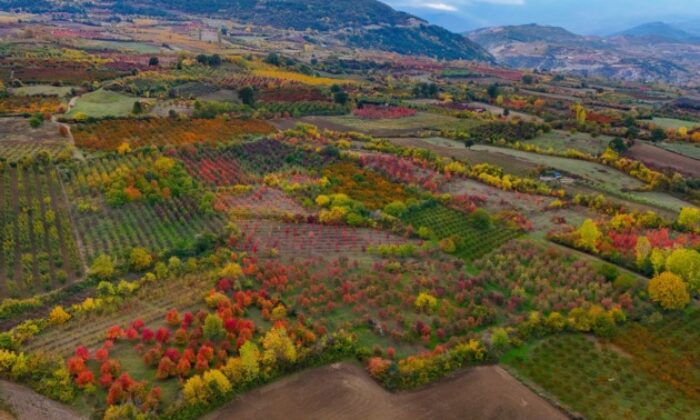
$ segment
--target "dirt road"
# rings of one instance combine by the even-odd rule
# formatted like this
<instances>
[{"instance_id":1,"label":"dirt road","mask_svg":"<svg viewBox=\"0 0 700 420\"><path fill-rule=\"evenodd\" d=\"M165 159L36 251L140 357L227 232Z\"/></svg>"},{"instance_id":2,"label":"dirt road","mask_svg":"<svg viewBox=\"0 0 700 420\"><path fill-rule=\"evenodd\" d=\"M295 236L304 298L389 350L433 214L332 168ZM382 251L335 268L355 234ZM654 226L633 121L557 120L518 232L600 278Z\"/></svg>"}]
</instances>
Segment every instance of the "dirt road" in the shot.
<instances>
[{"instance_id":1,"label":"dirt road","mask_svg":"<svg viewBox=\"0 0 700 420\"><path fill-rule=\"evenodd\" d=\"M63 420L73 420L86 419L75 412L70 408L41 395L26 387L6 381L0 381L0 397L7 405L11 407L13 413L18 420L35 420L40 419Z\"/></svg>"}]
</instances>

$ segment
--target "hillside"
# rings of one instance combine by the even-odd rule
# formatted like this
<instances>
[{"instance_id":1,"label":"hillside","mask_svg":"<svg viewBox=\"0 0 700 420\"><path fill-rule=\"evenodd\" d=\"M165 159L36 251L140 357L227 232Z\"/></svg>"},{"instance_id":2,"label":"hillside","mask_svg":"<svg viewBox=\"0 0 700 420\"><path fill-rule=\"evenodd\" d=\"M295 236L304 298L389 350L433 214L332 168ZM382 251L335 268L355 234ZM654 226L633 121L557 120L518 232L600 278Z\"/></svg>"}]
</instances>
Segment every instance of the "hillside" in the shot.
<instances>
[{"instance_id":1,"label":"hillside","mask_svg":"<svg viewBox=\"0 0 700 420\"><path fill-rule=\"evenodd\" d=\"M94 7L109 10L116 14L152 15L177 17L182 13L219 18L233 19L249 24L301 31L312 30L327 34L346 42L352 47L382 50L412 55L423 55L444 59L456 59L494 61L492 57L481 47L459 35L428 23L412 15L397 11L378 0L280 0L276 1L256 0L116 0L100 3L87 2L81 5L87 12ZM44 0L0 0L0 10L21 9L39 12L66 10L64 2Z\"/></svg>"},{"instance_id":2,"label":"hillside","mask_svg":"<svg viewBox=\"0 0 700 420\"><path fill-rule=\"evenodd\" d=\"M685 42L668 40L680 38L685 32L668 27L666 32L661 32L662 28L656 25L631 31L628 34L606 38L576 35L560 27L544 26L531 24L527 25L485 28L466 33L465 36L488 50L500 64L516 68L523 68L564 73L588 77L600 77L631 81L660 81L676 83L684 83L693 78L693 70L697 64L688 58L698 53L692 50L696 46ZM662 51L654 47L661 38L659 34L654 38L637 36L633 34L652 34L655 29L657 34L665 33L665 47Z\"/></svg>"}]
</instances>

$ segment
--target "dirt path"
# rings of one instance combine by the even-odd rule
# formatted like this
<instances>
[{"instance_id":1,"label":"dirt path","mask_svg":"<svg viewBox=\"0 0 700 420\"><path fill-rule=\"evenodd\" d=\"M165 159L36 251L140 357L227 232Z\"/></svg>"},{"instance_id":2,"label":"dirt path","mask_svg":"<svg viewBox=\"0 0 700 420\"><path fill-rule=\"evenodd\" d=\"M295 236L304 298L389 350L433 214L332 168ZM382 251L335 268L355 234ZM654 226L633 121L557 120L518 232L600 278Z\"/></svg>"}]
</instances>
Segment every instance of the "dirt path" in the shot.
<instances>
[{"instance_id":1,"label":"dirt path","mask_svg":"<svg viewBox=\"0 0 700 420\"><path fill-rule=\"evenodd\" d=\"M382 388L359 366L349 363L340 363L303 372L258 389L238 398L205 418L209 420L240 419L293 420L329 419L338 420L375 419L379 420L390 419L412 420L425 419L496 419L500 420L519 419L547 420L552 419L568 419L566 415L531 391L499 366L486 366L474 368L417 391L392 394Z\"/></svg>"},{"instance_id":2,"label":"dirt path","mask_svg":"<svg viewBox=\"0 0 700 420\"><path fill-rule=\"evenodd\" d=\"M14 415L20 420L34 420L41 419L66 420L87 419L68 407L52 400L37 393L26 387L6 381L0 381L0 396L5 403L11 408Z\"/></svg>"}]
</instances>

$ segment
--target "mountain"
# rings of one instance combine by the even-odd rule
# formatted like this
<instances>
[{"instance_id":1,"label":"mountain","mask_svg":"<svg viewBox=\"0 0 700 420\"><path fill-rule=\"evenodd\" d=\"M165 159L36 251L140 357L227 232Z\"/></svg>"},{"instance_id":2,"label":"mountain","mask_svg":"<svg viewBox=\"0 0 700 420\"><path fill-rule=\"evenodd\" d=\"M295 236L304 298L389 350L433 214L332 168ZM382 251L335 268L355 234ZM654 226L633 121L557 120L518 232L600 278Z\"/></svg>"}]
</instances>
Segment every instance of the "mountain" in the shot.
<instances>
[{"instance_id":1,"label":"mountain","mask_svg":"<svg viewBox=\"0 0 700 420\"><path fill-rule=\"evenodd\" d=\"M443 59L456 59L493 61L493 57L481 47L459 35L404 12L400 12L377 0L159 0L104 0L99 2L70 2L87 12L91 9L111 10L115 14L151 15L176 17L181 13L234 20L255 25L302 31L314 31L329 35L344 42L353 47L384 50L410 55L425 55ZM0 0L0 10L59 11L65 7L65 0Z\"/></svg>"},{"instance_id":2,"label":"mountain","mask_svg":"<svg viewBox=\"0 0 700 420\"><path fill-rule=\"evenodd\" d=\"M653 22L640 25L614 35L619 36L638 39L647 42L660 42L683 43L696 43L700 42L700 37L691 34L675 26L662 22Z\"/></svg>"},{"instance_id":3,"label":"mountain","mask_svg":"<svg viewBox=\"0 0 700 420\"><path fill-rule=\"evenodd\" d=\"M690 43L677 41L664 43L664 49L657 48L659 38L638 37L634 35L622 35L610 37L580 36L559 27L530 24L526 25L485 28L466 33L465 36L485 48L496 58L497 62L510 67L564 73L587 77L599 77L633 81L659 81L682 84L698 78L700 61L694 58L700 55L700 46ZM677 32L665 31L666 37L670 37L674 33L679 36Z\"/></svg>"}]
</instances>

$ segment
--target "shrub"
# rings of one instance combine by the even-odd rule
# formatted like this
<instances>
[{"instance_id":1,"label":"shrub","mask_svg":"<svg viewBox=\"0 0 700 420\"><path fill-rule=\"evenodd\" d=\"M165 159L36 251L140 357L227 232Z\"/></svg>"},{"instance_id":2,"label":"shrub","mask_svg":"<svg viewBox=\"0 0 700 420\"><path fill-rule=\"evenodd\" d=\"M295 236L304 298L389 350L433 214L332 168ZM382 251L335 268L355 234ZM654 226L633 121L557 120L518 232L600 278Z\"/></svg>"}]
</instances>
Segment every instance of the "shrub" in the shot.
<instances>
[{"instance_id":1,"label":"shrub","mask_svg":"<svg viewBox=\"0 0 700 420\"><path fill-rule=\"evenodd\" d=\"M149 252L145 248L137 247L138 248L133 248L130 254L129 261L131 269L138 272L143 271L149 268L152 264L153 258Z\"/></svg>"},{"instance_id":2,"label":"shrub","mask_svg":"<svg viewBox=\"0 0 700 420\"><path fill-rule=\"evenodd\" d=\"M648 290L651 299L661 305L664 309L673 310L682 309L688 304L690 297L686 285L680 277L670 272L665 272L653 278L649 283Z\"/></svg>"},{"instance_id":3,"label":"shrub","mask_svg":"<svg viewBox=\"0 0 700 420\"><path fill-rule=\"evenodd\" d=\"M89 271L90 275L100 280L111 280L115 272L115 268L113 259L109 255L102 254L96 257L91 266Z\"/></svg>"},{"instance_id":4,"label":"shrub","mask_svg":"<svg viewBox=\"0 0 700 420\"><path fill-rule=\"evenodd\" d=\"M470 216L470 220L473 226L478 229L485 230L491 229L493 226L493 220L488 212L483 209L476 209Z\"/></svg>"},{"instance_id":5,"label":"shrub","mask_svg":"<svg viewBox=\"0 0 700 420\"><path fill-rule=\"evenodd\" d=\"M56 306L51 311L48 318L50 323L56 325L62 324L66 322L70 319L70 315L64 310L62 306Z\"/></svg>"}]
</instances>

